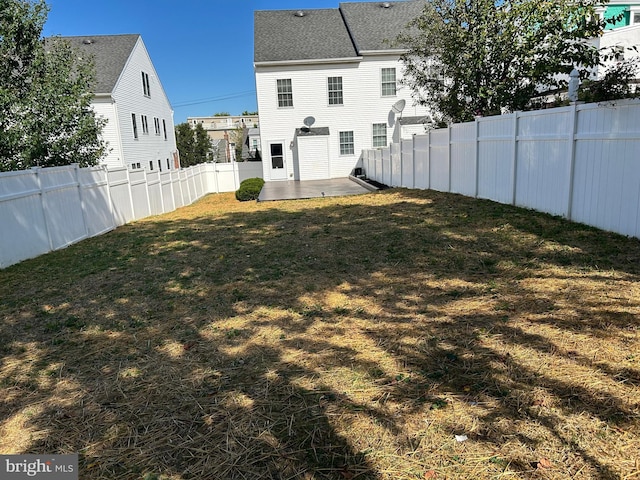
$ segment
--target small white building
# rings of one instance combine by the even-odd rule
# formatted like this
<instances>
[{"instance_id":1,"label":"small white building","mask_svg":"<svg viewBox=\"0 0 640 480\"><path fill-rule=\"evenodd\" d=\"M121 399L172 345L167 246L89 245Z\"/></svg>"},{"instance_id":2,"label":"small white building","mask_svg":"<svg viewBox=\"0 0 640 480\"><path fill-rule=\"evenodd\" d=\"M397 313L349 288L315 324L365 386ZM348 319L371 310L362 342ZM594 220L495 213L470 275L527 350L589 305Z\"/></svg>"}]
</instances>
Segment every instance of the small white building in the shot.
<instances>
[{"instance_id":1,"label":"small white building","mask_svg":"<svg viewBox=\"0 0 640 480\"><path fill-rule=\"evenodd\" d=\"M108 154L101 162L112 168L125 166L131 169L162 170L179 168L179 158L176 145L173 115L173 111L141 36L137 34L108 35L61 37L83 52L93 57L96 70L96 81L92 105L97 115L106 119L107 123L103 130L103 137L108 145Z\"/></svg>"},{"instance_id":2,"label":"small white building","mask_svg":"<svg viewBox=\"0 0 640 480\"><path fill-rule=\"evenodd\" d=\"M400 117L428 118L426 107L415 105L409 88L400 84L403 68L400 57L403 52L391 43L411 20L420 15L424 4L422 0L387 2L358 2L342 3L335 9L272 10L255 12L254 43L255 48L254 63L260 124L261 149L265 181L326 179L348 176L357 165L363 149L388 146L394 134L399 135L406 129L397 129Z\"/></svg>"}]
</instances>

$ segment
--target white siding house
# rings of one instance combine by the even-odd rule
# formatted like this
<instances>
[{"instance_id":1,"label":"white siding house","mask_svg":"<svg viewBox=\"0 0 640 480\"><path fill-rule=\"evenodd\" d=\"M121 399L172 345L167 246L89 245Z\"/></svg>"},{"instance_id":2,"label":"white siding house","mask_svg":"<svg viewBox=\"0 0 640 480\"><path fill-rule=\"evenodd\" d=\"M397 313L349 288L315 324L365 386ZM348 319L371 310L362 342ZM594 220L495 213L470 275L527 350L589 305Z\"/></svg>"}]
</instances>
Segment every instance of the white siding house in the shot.
<instances>
[{"instance_id":1,"label":"white siding house","mask_svg":"<svg viewBox=\"0 0 640 480\"><path fill-rule=\"evenodd\" d=\"M179 168L173 117L173 111L142 39L137 33L125 35L107 35L72 37L61 37L93 58L96 70L93 107L97 115L106 119L107 123L103 131L103 138L108 144L109 152L102 162L110 168L125 167L130 169L163 170Z\"/></svg>"},{"instance_id":2,"label":"white siding house","mask_svg":"<svg viewBox=\"0 0 640 480\"><path fill-rule=\"evenodd\" d=\"M420 13L424 3L420 0L406 1L341 3L337 9L255 11L255 53L254 62L259 113L264 177L265 181L321 179L347 177L357 165L363 149L387 146L394 136L402 137L399 121L402 116L428 119L426 107L414 105L410 90L399 83L403 69L400 57L402 52L389 43ZM404 103L404 108L399 112L397 107Z\"/></svg>"}]
</instances>

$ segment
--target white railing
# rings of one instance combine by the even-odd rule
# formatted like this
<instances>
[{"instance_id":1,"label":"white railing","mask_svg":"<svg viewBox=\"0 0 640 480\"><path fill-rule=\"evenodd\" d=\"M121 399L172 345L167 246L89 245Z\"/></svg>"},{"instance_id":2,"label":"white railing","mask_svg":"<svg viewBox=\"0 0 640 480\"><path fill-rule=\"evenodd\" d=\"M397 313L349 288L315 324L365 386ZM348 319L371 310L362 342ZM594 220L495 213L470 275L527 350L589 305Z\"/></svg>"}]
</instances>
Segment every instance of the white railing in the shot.
<instances>
[{"instance_id":1,"label":"white railing","mask_svg":"<svg viewBox=\"0 0 640 480\"><path fill-rule=\"evenodd\" d=\"M234 191L238 189L241 181L247 178L262 177L262 162L225 163L223 164L204 164L178 170L147 172L143 170L109 169L102 167L80 168L74 165L65 167L39 168L14 172L0 173L0 268L4 268L20 261L62 248L87 238L102 234L124 224L150 216L165 213L190 204L207 194Z\"/></svg>"},{"instance_id":2,"label":"white railing","mask_svg":"<svg viewBox=\"0 0 640 480\"><path fill-rule=\"evenodd\" d=\"M362 166L367 177L390 186L450 192L538 210L609 231L640 238L640 100L623 100L605 104L587 104L484 118L471 122L434 130L379 150L364 150L362 157Z\"/></svg>"}]
</instances>

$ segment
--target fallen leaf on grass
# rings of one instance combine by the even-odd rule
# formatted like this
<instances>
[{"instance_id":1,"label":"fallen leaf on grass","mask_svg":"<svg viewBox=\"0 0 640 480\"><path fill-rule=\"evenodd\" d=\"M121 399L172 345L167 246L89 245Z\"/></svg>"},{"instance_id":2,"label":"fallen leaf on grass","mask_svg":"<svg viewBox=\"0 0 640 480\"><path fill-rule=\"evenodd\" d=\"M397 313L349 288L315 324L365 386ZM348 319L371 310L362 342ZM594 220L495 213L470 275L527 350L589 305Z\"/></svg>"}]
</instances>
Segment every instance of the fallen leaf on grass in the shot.
<instances>
[{"instance_id":1,"label":"fallen leaf on grass","mask_svg":"<svg viewBox=\"0 0 640 480\"><path fill-rule=\"evenodd\" d=\"M428 479L437 478L437 474L434 470L430 470L424 473L424 479Z\"/></svg>"},{"instance_id":2,"label":"fallen leaf on grass","mask_svg":"<svg viewBox=\"0 0 640 480\"><path fill-rule=\"evenodd\" d=\"M546 458L541 458L537 463L537 468L542 469L552 468L552 463Z\"/></svg>"}]
</instances>

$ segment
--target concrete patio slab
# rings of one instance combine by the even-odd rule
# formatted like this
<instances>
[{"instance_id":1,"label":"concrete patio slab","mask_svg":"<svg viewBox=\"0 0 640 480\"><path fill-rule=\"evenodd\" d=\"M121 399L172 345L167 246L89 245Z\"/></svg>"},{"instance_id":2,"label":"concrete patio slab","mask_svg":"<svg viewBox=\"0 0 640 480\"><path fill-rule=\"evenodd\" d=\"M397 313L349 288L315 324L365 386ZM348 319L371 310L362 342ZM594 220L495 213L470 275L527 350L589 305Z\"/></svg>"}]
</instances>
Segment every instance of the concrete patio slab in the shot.
<instances>
[{"instance_id":1,"label":"concrete patio slab","mask_svg":"<svg viewBox=\"0 0 640 480\"><path fill-rule=\"evenodd\" d=\"M368 193L378 189L354 177L323 180L297 181L280 181L266 182L262 188L258 200L260 202L265 201L286 200L353 195Z\"/></svg>"}]
</instances>

